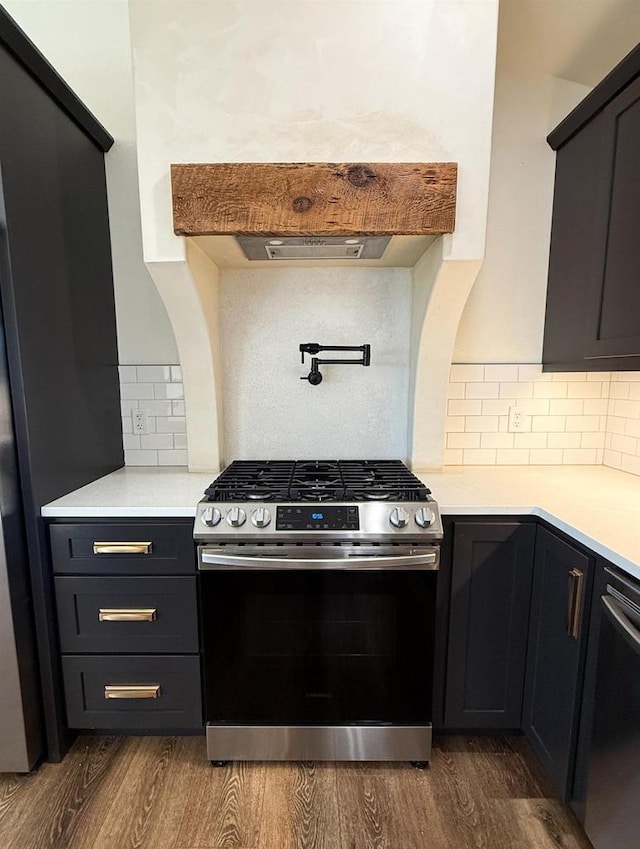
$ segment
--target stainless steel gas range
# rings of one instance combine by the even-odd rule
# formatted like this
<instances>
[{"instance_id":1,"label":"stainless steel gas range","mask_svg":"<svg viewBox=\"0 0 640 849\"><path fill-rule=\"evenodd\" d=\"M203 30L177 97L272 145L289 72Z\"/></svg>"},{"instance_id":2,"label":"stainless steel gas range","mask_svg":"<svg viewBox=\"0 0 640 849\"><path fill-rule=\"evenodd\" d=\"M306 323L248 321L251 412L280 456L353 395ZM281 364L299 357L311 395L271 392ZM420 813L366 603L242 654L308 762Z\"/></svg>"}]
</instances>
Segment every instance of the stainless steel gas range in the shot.
<instances>
[{"instance_id":1,"label":"stainless steel gas range","mask_svg":"<svg viewBox=\"0 0 640 849\"><path fill-rule=\"evenodd\" d=\"M399 460L360 461L235 461L210 485L197 509L193 536L197 539L204 666L207 753L210 761L247 760L406 760L421 763L430 761L435 600L442 525L437 505L422 482Z\"/></svg>"}]
</instances>

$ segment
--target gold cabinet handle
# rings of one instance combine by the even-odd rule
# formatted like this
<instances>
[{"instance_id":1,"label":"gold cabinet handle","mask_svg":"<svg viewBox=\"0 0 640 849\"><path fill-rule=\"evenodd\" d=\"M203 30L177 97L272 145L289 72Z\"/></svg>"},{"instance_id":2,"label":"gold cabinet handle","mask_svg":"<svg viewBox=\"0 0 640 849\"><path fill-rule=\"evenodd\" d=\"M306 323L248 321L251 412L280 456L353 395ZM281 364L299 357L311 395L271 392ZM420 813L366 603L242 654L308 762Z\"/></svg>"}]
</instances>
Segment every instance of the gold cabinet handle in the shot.
<instances>
[{"instance_id":1,"label":"gold cabinet handle","mask_svg":"<svg viewBox=\"0 0 640 849\"><path fill-rule=\"evenodd\" d=\"M110 541L104 542L94 541L93 546L93 553L97 555L116 554L114 555L133 554L149 555L152 551L152 541L136 542L116 542Z\"/></svg>"},{"instance_id":2,"label":"gold cabinet handle","mask_svg":"<svg viewBox=\"0 0 640 849\"><path fill-rule=\"evenodd\" d=\"M157 612L157 608L99 608L98 617L100 622L127 622L140 621L151 622L156 620Z\"/></svg>"},{"instance_id":3,"label":"gold cabinet handle","mask_svg":"<svg viewBox=\"0 0 640 849\"><path fill-rule=\"evenodd\" d=\"M105 685L104 690L104 699L155 699L159 698L161 692L160 685Z\"/></svg>"},{"instance_id":4,"label":"gold cabinet handle","mask_svg":"<svg viewBox=\"0 0 640 849\"><path fill-rule=\"evenodd\" d=\"M582 607L584 575L581 570L574 568L569 573L568 605L567 618L567 631L569 636L575 639L579 636Z\"/></svg>"}]
</instances>

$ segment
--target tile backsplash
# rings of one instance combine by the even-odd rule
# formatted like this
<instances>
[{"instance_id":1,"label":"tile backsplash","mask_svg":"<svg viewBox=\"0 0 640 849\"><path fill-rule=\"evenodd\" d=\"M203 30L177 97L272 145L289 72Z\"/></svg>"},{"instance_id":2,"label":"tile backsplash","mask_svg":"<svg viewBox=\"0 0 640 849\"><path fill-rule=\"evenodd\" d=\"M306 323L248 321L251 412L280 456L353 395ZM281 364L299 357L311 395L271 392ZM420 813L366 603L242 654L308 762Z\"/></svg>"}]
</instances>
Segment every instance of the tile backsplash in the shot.
<instances>
[{"instance_id":1,"label":"tile backsplash","mask_svg":"<svg viewBox=\"0 0 640 849\"><path fill-rule=\"evenodd\" d=\"M450 465L573 464L602 464L640 475L640 372L543 373L541 364L455 364L451 367L448 391L444 463ZM523 426L516 431L512 425L513 408L519 411Z\"/></svg>"},{"instance_id":2,"label":"tile backsplash","mask_svg":"<svg viewBox=\"0 0 640 849\"><path fill-rule=\"evenodd\" d=\"M181 367L177 365L127 365L119 367L125 465L144 465L187 466L186 421Z\"/></svg>"}]
</instances>

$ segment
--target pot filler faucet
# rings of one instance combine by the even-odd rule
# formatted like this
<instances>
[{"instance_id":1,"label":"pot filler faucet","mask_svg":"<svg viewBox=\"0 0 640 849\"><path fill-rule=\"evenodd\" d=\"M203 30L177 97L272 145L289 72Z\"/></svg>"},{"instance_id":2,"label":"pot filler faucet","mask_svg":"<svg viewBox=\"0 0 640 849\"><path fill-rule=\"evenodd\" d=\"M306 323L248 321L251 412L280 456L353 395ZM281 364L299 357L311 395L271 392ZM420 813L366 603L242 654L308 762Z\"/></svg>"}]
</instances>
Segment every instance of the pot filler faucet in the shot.
<instances>
[{"instance_id":1,"label":"pot filler faucet","mask_svg":"<svg viewBox=\"0 0 640 849\"><path fill-rule=\"evenodd\" d=\"M319 365L336 364L346 364L370 366L370 345L366 344L359 346L327 346L316 343L301 343L299 347L301 354L301 360L304 365L306 353L312 355L311 362L311 369L309 374L300 378L302 380L308 380L311 385L319 385L322 381L323 377L319 370ZM358 359L321 359L316 356L321 351L362 351L362 358Z\"/></svg>"}]
</instances>

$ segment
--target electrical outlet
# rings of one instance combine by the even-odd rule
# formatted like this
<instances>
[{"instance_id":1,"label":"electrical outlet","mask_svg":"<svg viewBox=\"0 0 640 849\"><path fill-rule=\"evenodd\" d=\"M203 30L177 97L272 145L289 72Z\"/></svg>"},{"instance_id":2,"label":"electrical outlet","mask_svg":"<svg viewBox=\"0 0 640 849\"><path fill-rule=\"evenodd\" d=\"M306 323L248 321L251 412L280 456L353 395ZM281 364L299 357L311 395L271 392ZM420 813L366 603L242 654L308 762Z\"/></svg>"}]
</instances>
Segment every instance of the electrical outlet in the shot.
<instances>
[{"instance_id":1,"label":"electrical outlet","mask_svg":"<svg viewBox=\"0 0 640 849\"><path fill-rule=\"evenodd\" d=\"M145 410L137 410L132 410L133 434L143 435L148 433L148 427L147 414Z\"/></svg>"},{"instance_id":2,"label":"electrical outlet","mask_svg":"<svg viewBox=\"0 0 640 849\"><path fill-rule=\"evenodd\" d=\"M525 414L524 410L522 408L515 406L509 407L509 419L508 432L516 432L531 431L531 417Z\"/></svg>"}]
</instances>

